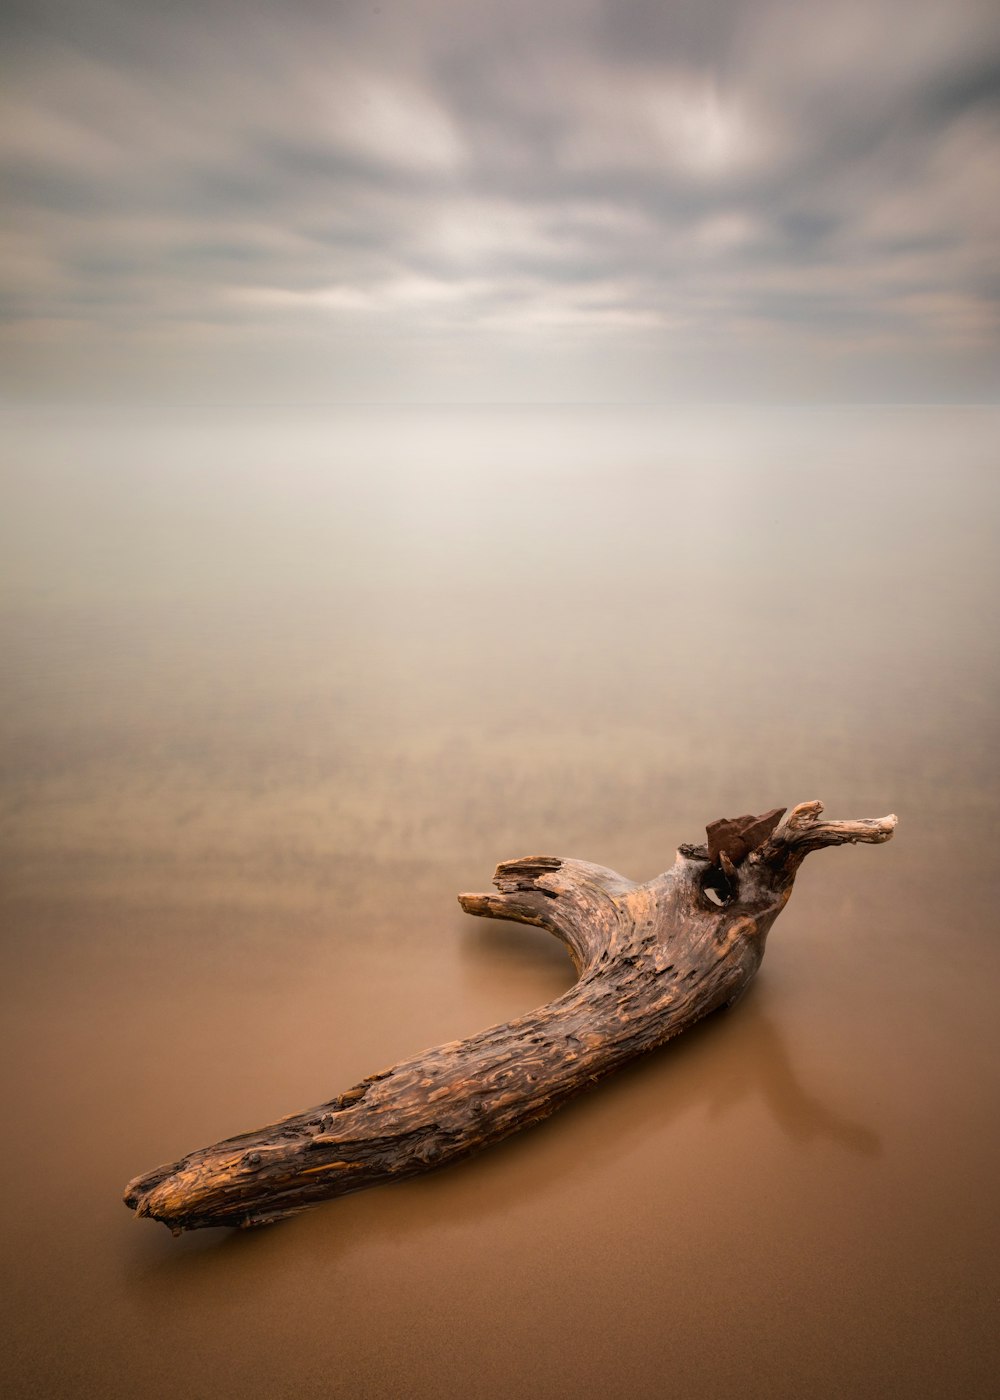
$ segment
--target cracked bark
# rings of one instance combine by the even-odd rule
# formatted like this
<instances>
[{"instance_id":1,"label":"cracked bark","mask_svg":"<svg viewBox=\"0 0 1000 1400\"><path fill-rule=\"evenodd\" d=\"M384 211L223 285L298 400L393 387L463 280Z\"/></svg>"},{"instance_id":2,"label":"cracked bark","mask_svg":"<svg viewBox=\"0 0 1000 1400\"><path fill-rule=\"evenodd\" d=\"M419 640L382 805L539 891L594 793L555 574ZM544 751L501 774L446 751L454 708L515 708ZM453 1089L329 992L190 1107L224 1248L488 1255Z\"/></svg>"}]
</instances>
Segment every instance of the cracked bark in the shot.
<instances>
[{"instance_id":1,"label":"cracked bark","mask_svg":"<svg viewBox=\"0 0 1000 1400\"><path fill-rule=\"evenodd\" d=\"M459 895L461 906L471 914L537 925L565 941L579 976L568 992L526 1015L466 1039L437 1046L370 1077L321 1106L210 1146L134 1179L125 1190L126 1205L179 1231L210 1226L256 1226L289 1216L333 1197L446 1165L547 1117L566 1100L640 1054L658 1047L743 992L760 965L768 931L790 895L796 871L807 853L834 844L887 841L897 818L821 822L822 803L799 804L782 822L783 809L709 824L707 845L682 845L672 868L641 885L587 861L541 856L506 862L496 869L497 893Z\"/></svg>"}]
</instances>

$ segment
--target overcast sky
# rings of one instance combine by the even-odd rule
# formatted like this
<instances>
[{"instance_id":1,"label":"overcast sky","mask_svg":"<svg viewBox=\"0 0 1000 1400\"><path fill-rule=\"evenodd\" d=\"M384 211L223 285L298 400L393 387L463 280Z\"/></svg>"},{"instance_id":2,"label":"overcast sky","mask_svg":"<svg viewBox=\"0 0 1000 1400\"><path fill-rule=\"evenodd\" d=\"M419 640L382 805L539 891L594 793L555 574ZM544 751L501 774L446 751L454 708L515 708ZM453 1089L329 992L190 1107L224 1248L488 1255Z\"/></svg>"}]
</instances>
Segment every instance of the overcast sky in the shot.
<instances>
[{"instance_id":1,"label":"overcast sky","mask_svg":"<svg viewBox=\"0 0 1000 1400\"><path fill-rule=\"evenodd\" d=\"M258 0L7 0L0 141L5 193L2 354L9 395L312 399L994 399L1000 380L1000 9L994 0L402 0L262 3Z\"/></svg>"}]
</instances>

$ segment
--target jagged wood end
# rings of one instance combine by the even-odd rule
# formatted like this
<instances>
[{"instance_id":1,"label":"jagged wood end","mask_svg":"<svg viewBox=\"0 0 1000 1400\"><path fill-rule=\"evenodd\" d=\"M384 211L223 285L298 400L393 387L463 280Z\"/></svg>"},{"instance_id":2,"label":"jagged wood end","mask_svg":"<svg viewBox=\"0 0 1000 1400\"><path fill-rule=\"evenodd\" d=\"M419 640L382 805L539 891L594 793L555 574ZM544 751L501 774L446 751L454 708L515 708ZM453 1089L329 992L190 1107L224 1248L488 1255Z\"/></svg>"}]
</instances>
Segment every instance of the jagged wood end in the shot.
<instances>
[{"instance_id":1,"label":"jagged wood end","mask_svg":"<svg viewBox=\"0 0 1000 1400\"><path fill-rule=\"evenodd\" d=\"M631 881L608 868L580 860L547 856L531 856L499 864L493 882L500 893L464 893L457 896L460 905L468 914L535 925L547 930L565 942L578 972L582 974L608 950L620 929L623 915L621 901L635 886Z\"/></svg>"},{"instance_id":2,"label":"jagged wood end","mask_svg":"<svg viewBox=\"0 0 1000 1400\"><path fill-rule=\"evenodd\" d=\"M820 821L824 809L822 802L816 800L799 804L779 823L770 836L749 858L752 863L771 866L776 869L795 869L810 852L829 846L860 843L879 844L892 839L898 820L894 813L880 818L869 818L835 821Z\"/></svg>"}]
</instances>

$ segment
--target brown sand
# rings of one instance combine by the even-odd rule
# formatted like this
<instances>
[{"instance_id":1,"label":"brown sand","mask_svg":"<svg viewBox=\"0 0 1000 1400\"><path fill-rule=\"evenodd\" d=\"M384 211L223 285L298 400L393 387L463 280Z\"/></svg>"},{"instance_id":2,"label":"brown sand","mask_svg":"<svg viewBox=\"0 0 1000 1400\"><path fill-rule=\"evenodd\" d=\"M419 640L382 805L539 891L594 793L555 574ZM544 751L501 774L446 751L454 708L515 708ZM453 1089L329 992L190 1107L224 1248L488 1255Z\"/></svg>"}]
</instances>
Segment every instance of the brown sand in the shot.
<instances>
[{"instance_id":1,"label":"brown sand","mask_svg":"<svg viewBox=\"0 0 1000 1400\"><path fill-rule=\"evenodd\" d=\"M994 1392L997 1358L997 880L997 411L911 409L690 415L577 411L359 414L223 428L202 416L154 432L146 421L12 420L5 501L3 920L6 1393L17 1397L543 1397L984 1397ZM496 861L533 851L584 857L646 879L714 817L816 797L836 816L900 814L894 843L812 856L772 937L760 979L745 1001L519 1138L438 1176L345 1199L266 1232L184 1236L132 1219L118 1198L127 1177L197 1146L319 1101L406 1054L517 1014L570 984L570 961L542 932L475 922L458 911L457 890L486 887Z\"/></svg>"}]
</instances>

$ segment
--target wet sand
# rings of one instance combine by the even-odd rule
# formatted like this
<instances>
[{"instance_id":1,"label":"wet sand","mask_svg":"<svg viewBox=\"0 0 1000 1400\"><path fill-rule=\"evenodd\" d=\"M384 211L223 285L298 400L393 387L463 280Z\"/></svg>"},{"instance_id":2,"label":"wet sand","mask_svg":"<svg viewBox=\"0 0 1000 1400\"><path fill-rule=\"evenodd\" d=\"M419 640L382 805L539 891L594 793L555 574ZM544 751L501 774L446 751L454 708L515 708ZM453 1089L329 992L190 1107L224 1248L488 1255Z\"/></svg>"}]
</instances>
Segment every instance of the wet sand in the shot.
<instances>
[{"instance_id":1,"label":"wet sand","mask_svg":"<svg viewBox=\"0 0 1000 1400\"><path fill-rule=\"evenodd\" d=\"M997 708L998 409L621 410L594 407L171 415L8 412L3 421L3 1078L7 1105L4 1392L14 1396L413 1397L985 1397L994 1393L998 1357ZM757 984L738 1006L607 1082L538 1128L437 1176L346 1198L264 1232L171 1235L121 1206L127 1178L193 1148L318 1102L419 1048L479 1030L551 998L573 978L563 947L539 931L468 919L455 893L487 887L497 860L533 852L579 856L648 879L713 818L817 797L832 816L900 815L893 843L812 855L773 933Z\"/></svg>"}]
</instances>

